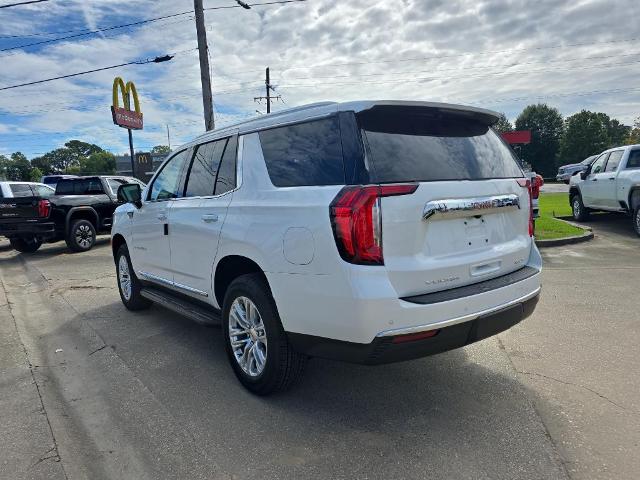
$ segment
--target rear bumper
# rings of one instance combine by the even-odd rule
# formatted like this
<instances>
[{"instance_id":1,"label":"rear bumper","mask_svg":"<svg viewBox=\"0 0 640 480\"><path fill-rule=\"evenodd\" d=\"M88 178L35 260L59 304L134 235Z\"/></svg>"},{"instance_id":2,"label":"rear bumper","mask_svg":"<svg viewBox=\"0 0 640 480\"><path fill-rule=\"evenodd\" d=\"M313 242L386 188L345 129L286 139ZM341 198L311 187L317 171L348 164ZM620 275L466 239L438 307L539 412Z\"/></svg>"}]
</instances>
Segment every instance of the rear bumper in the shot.
<instances>
[{"instance_id":1,"label":"rear bumper","mask_svg":"<svg viewBox=\"0 0 640 480\"><path fill-rule=\"evenodd\" d=\"M18 237L30 235L40 236L46 238L56 236L55 222L17 222L15 223L0 223L0 236L13 237Z\"/></svg>"},{"instance_id":2,"label":"rear bumper","mask_svg":"<svg viewBox=\"0 0 640 480\"><path fill-rule=\"evenodd\" d=\"M532 297L515 302L507 307L481 314L470 320L464 318L451 321L441 325L430 325L421 329L416 327L410 331L394 332L383 332L368 344L353 343L308 335L288 333L289 340L296 351L312 356L370 365L375 365L415 359L462 347L497 334L510 328L529 316L534 310L539 298L539 288ZM408 335L424 331L436 331L434 336L418 340L406 341Z\"/></svg>"},{"instance_id":3,"label":"rear bumper","mask_svg":"<svg viewBox=\"0 0 640 480\"><path fill-rule=\"evenodd\" d=\"M529 260L518 269L532 273L500 283L499 279L482 282L461 289L463 295L456 295L455 288L444 294L432 294L432 302L420 303L411 298L400 298L390 282L385 268L345 265L346 274L322 275L295 275L284 273L265 272L285 331L294 334L301 334L359 344L368 345L380 336L396 335L414 331L425 331L455 324L468 322L525 301L537 295L540 290L542 261L536 245L532 243Z\"/></svg>"}]
</instances>

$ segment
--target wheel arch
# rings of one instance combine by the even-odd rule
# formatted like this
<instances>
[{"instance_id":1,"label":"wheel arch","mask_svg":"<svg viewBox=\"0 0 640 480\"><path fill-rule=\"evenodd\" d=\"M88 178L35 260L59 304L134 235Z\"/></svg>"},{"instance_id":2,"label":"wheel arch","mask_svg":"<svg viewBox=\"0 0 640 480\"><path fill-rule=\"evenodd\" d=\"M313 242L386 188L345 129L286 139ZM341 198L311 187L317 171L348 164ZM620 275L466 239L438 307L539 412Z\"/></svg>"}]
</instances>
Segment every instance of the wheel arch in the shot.
<instances>
[{"instance_id":1,"label":"wheel arch","mask_svg":"<svg viewBox=\"0 0 640 480\"><path fill-rule=\"evenodd\" d=\"M122 245L126 245L126 241L123 235L122 235L118 233L113 236L111 240L111 244L112 252L114 260L115 262L116 255L118 251Z\"/></svg>"},{"instance_id":2,"label":"wheel arch","mask_svg":"<svg viewBox=\"0 0 640 480\"><path fill-rule=\"evenodd\" d=\"M634 211L636 207L640 206L640 185L635 185L631 187L628 198L628 200L629 211L632 212Z\"/></svg>"},{"instance_id":3,"label":"wheel arch","mask_svg":"<svg viewBox=\"0 0 640 480\"><path fill-rule=\"evenodd\" d=\"M235 279L242 275L256 273L261 275L267 280L264 271L257 262L250 258L240 255L227 255L219 260L216 266L214 274L213 290L214 296L220 308L223 308L224 297L229 286Z\"/></svg>"},{"instance_id":4,"label":"wheel arch","mask_svg":"<svg viewBox=\"0 0 640 480\"><path fill-rule=\"evenodd\" d=\"M91 222L97 233L99 226L99 218L97 213L94 208L90 207L73 207L68 211L66 215L65 226L65 232L69 232L70 225L73 220L82 219L89 220L87 221Z\"/></svg>"}]
</instances>

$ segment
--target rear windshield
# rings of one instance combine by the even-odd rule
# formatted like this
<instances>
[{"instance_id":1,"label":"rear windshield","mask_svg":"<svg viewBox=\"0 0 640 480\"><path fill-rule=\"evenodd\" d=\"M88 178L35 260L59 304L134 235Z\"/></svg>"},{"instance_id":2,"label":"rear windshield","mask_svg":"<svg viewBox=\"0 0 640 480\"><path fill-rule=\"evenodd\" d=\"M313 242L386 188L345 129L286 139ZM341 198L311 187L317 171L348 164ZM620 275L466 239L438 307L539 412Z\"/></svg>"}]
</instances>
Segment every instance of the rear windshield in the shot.
<instances>
[{"instance_id":1,"label":"rear windshield","mask_svg":"<svg viewBox=\"0 0 640 480\"><path fill-rule=\"evenodd\" d=\"M522 177L523 175L511 150L494 131L481 121L465 115L433 109L381 109L368 110L358 115L358 120L367 149L371 181L378 183L418 181L473 180Z\"/></svg>"},{"instance_id":2,"label":"rear windshield","mask_svg":"<svg viewBox=\"0 0 640 480\"><path fill-rule=\"evenodd\" d=\"M104 193L101 181L97 178L90 178L88 179L61 179L56 186L56 195L75 195L98 194Z\"/></svg>"}]
</instances>

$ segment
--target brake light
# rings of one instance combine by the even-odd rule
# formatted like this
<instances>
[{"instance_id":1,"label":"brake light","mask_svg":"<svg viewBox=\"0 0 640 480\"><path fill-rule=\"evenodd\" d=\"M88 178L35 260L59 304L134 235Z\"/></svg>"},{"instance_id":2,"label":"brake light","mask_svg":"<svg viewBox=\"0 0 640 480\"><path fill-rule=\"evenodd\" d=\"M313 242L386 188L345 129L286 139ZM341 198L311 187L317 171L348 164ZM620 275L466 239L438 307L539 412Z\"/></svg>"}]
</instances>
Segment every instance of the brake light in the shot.
<instances>
[{"instance_id":1,"label":"brake light","mask_svg":"<svg viewBox=\"0 0 640 480\"><path fill-rule=\"evenodd\" d=\"M341 257L349 263L371 265L383 265L381 211L380 198L385 197L411 194L415 192L418 186L417 184L394 184L386 185L349 186L343 188L330 205L330 216L335 240Z\"/></svg>"},{"instance_id":2,"label":"brake light","mask_svg":"<svg viewBox=\"0 0 640 480\"><path fill-rule=\"evenodd\" d=\"M49 201L44 199L40 199L37 205L38 216L42 218L46 218L49 216L51 209L51 205Z\"/></svg>"},{"instance_id":3,"label":"brake light","mask_svg":"<svg viewBox=\"0 0 640 480\"><path fill-rule=\"evenodd\" d=\"M524 188L527 188L529 200L529 218L528 233L531 238L534 234L534 225L533 208L532 195L533 197L532 190L532 182L528 179L521 178L517 180L519 185Z\"/></svg>"},{"instance_id":4,"label":"brake light","mask_svg":"<svg viewBox=\"0 0 640 480\"><path fill-rule=\"evenodd\" d=\"M531 182L531 194L533 199L537 199L539 196L540 192L540 188L544 185L544 181L542 177L543 176L537 175L535 176L534 176Z\"/></svg>"}]
</instances>

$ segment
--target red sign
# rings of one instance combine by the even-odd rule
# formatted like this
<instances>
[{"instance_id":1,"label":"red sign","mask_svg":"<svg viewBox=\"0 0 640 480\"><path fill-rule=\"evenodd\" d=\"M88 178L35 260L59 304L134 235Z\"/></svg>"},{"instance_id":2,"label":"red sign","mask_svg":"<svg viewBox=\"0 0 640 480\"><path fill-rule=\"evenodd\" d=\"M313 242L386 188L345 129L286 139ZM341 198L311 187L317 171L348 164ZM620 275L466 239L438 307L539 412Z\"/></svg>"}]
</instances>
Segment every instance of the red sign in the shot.
<instances>
[{"instance_id":1,"label":"red sign","mask_svg":"<svg viewBox=\"0 0 640 480\"><path fill-rule=\"evenodd\" d=\"M139 130L137 129L143 129L143 117L142 113L131 111L125 108L120 107L112 106L112 115L114 124L124 128Z\"/></svg>"},{"instance_id":2,"label":"red sign","mask_svg":"<svg viewBox=\"0 0 640 480\"><path fill-rule=\"evenodd\" d=\"M523 131L518 131L504 132L501 134L503 138L507 143L512 144L529 144L531 141L531 130L521 130Z\"/></svg>"}]
</instances>

